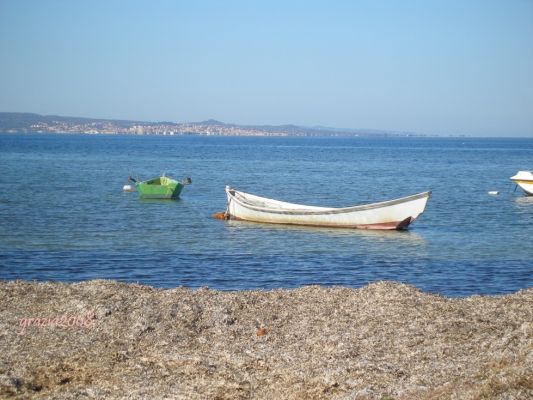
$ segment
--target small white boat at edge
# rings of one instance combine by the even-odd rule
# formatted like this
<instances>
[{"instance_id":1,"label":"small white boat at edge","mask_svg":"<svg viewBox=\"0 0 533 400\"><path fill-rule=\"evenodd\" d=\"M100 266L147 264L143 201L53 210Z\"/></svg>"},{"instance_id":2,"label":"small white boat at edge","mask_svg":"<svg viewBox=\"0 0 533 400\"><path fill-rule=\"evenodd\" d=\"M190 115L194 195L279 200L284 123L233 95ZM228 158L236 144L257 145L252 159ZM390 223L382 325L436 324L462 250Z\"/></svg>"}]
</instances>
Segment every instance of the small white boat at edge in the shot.
<instances>
[{"instance_id":1,"label":"small white boat at edge","mask_svg":"<svg viewBox=\"0 0 533 400\"><path fill-rule=\"evenodd\" d=\"M227 186L225 190L227 195L227 209L224 218L267 223L347 228L400 230L405 229L423 212L431 193L430 191L420 193L397 199L375 203L342 208L317 207L283 202L238 191Z\"/></svg>"},{"instance_id":2,"label":"small white boat at edge","mask_svg":"<svg viewBox=\"0 0 533 400\"><path fill-rule=\"evenodd\" d=\"M523 190L526 194L531 195L533 195L533 171L519 171L516 175L509 178L510 179Z\"/></svg>"}]
</instances>

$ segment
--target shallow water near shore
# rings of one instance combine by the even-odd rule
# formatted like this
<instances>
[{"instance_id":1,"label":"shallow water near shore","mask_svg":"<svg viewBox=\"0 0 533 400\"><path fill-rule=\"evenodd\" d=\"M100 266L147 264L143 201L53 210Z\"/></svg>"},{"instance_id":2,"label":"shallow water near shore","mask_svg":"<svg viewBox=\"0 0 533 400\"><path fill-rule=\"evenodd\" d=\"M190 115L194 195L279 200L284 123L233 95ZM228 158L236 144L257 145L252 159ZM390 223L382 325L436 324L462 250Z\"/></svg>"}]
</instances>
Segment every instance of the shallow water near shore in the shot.
<instances>
[{"instance_id":1,"label":"shallow water near shore","mask_svg":"<svg viewBox=\"0 0 533 400\"><path fill-rule=\"evenodd\" d=\"M106 278L165 287L182 285L190 287L206 286L225 290L289 288L312 284L357 287L376 280L392 280L412 284L420 289L450 296L509 293L533 285L533 197L527 197L507 179L518 171L533 168L533 139L397 138L277 138L89 136L77 135L2 135L0 144L0 279L25 279L71 281ZM211 219L211 214L225 209L224 185L271 198L312 205L343 206L386 200L432 189L426 212L405 232L385 232L277 226ZM179 201L140 201L136 193L121 192L129 174L145 179L164 173L177 179L190 175L194 183L184 189ZM498 196L489 196L487 191L500 191Z\"/></svg>"}]
</instances>

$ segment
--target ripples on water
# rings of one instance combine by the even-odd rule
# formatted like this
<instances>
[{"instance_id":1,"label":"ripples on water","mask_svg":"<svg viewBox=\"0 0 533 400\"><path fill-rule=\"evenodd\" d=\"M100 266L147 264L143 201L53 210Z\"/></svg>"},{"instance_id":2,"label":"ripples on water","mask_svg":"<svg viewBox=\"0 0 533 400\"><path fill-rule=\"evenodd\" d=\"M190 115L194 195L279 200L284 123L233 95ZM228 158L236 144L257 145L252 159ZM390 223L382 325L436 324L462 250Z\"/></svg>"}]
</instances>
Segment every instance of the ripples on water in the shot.
<instances>
[{"instance_id":1,"label":"ripples on water","mask_svg":"<svg viewBox=\"0 0 533 400\"><path fill-rule=\"evenodd\" d=\"M360 286L374 280L388 279L412 284L422 289L452 296L507 293L533 285L533 197L526 197L507 180L519 169L533 169L533 140L406 138L240 138L0 135L0 279L76 280L108 278L167 287L179 285L225 289L286 288L310 284ZM277 226L211 219L211 214L225 209L224 185L282 200L322 206L342 206L386 200L430 189L434 192L425 212L407 232L384 232ZM164 172L176 178L192 176L193 184L185 188L179 201L140 201L135 193L122 193L128 175L150 178ZM490 189L502 192L499 196L488 196Z\"/></svg>"}]
</instances>

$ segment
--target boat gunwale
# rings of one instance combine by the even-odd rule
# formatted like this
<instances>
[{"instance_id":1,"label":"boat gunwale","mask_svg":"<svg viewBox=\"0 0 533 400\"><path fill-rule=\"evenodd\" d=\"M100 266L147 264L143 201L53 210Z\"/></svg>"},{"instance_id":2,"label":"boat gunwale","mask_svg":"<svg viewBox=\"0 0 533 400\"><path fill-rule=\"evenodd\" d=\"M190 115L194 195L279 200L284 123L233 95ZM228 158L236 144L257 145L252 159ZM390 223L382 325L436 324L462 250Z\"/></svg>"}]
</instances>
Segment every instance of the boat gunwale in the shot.
<instances>
[{"instance_id":1,"label":"boat gunwale","mask_svg":"<svg viewBox=\"0 0 533 400\"><path fill-rule=\"evenodd\" d=\"M234 193L240 193L247 194L234 189L229 188L225 190L231 197L235 201L243 207L257 211L276 214L297 215L323 215L340 214L384 208L417 200L430 197L432 191L427 191L391 200L374 203L338 208L325 208L321 210L287 209L262 207L236 197ZM254 196L268 201L271 200L276 201L276 200L253 195ZM286 203L286 204L307 207L303 205L292 203Z\"/></svg>"},{"instance_id":2,"label":"boat gunwale","mask_svg":"<svg viewBox=\"0 0 533 400\"><path fill-rule=\"evenodd\" d=\"M161 176L159 177L158 177L139 182L136 182L136 185L161 186L169 186L175 183L180 184L181 183L172 178L165 176ZM166 178L164 184L162 181L163 178Z\"/></svg>"},{"instance_id":3,"label":"boat gunwale","mask_svg":"<svg viewBox=\"0 0 533 400\"><path fill-rule=\"evenodd\" d=\"M524 183L533 184L533 179L518 179L508 178L515 183Z\"/></svg>"}]
</instances>

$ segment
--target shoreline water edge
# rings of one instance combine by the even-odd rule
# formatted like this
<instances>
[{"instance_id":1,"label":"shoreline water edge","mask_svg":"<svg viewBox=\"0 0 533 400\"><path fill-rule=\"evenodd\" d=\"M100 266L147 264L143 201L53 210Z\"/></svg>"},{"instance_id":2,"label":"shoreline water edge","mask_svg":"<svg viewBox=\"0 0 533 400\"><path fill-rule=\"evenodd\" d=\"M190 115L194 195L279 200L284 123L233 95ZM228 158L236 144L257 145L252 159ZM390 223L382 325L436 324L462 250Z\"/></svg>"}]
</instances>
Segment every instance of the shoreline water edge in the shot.
<instances>
[{"instance_id":1,"label":"shoreline water edge","mask_svg":"<svg viewBox=\"0 0 533 400\"><path fill-rule=\"evenodd\" d=\"M203 288L195 290L182 287L167 289L102 280L67 283L19 281L0 281L0 398L118 398L235 399L264 398L289 399L524 399L533 397L533 286L508 295L449 298L422 292L414 287L396 282L380 281L358 288L308 286L297 289L227 292Z\"/></svg>"}]
</instances>

